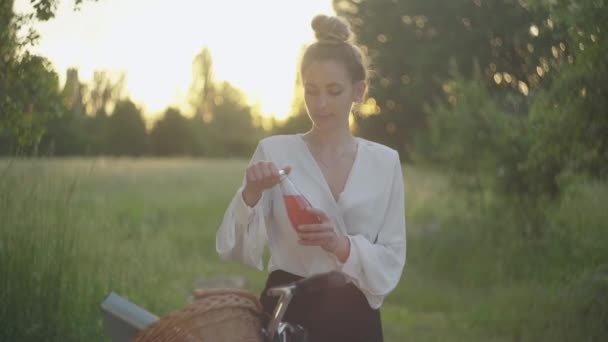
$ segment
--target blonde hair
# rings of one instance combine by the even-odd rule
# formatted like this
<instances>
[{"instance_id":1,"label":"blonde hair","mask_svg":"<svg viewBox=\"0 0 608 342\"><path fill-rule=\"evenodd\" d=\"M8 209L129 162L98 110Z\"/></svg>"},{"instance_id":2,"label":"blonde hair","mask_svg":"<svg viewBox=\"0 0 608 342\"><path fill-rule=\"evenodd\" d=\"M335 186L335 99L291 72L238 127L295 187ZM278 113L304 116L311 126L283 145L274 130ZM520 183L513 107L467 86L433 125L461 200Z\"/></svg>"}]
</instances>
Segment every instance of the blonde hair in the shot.
<instances>
[{"instance_id":1,"label":"blonde hair","mask_svg":"<svg viewBox=\"0 0 608 342\"><path fill-rule=\"evenodd\" d=\"M302 57L300 68L300 73L303 73L312 62L317 61L333 60L344 64L353 82L362 81L367 81L368 75L368 60L360 48L355 44L354 35L347 21L340 17L321 15L317 15L312 19L311 26L315 33L316 41L307 47Z\"/></svg>"}]
</instances>

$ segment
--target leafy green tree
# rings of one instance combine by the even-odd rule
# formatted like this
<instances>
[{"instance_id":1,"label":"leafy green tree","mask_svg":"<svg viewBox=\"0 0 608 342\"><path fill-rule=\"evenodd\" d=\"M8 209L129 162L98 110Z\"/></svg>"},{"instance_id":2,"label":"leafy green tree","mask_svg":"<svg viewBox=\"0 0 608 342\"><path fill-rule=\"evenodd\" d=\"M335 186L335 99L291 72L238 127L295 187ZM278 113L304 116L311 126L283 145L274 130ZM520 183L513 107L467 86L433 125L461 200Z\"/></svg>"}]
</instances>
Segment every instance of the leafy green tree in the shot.
<instances>
[{"instance_id":1,"label":"leafy green tree","mask_svg":"<svg viewBox=\"0 0 608 342\"><path fill-rule=\"evenodd\" d=\"M193 138L193 142L192 150L194 155L208 155L207 151L211 151L212 148L207 141L208 130L207 125L212 117L212 109L215 85L212 54L209 49L205 47L194 57L192 68L192 79L188 95L188 100L193 117L189 120Z\"/></svg>"},{"instance_id":2,"label":"leafy green tree","mask_svg":"<svg viewBox=\"0 0 608 342\"><path fill-rule=\"evenodd\" d=\"M0 141L2 141L2 152L11 154L17 152L26 153L32 151L46 131L45 125L49 118L55 117L61 114L61 98L59 92L59 83L57 75L51 71L47 61L40 57L28 55L22 58L16 63L7 67L7 72L0 82L0 91L3 95L0 99Z\"/></svg>"},{"instance_id":3,"label":"leafy green tree","mask_svg":"<svg viewBox=\"0 0 608 342\"><path fill-rule=\"evenodd\" d=\"M568 32L568 36L560 36L562 47L579 47L575 49L559 48L552 78L543 87L526 94L508 89L493 89L484 82L483 73L479 67L472 78L453 71L450 81L445 83L444 94L447 101L438 101L427 108L430 118L431 155L445 167L456 175L459 180L478 193L490 191L500 199L509 201L510 205L532 223L520 227L537 237L542 235L542 207L560 196L564 184L581 176L597 179L606 179L608 167L608 118L606 114L608 70L605 56L608 51L606 41L595 34L605 30L608 19L603 3L581 3L573 8L570 2L540 3L544 11L548 11L556 32Z\"/></svg>"},{"instance_id":4,"label":"leafy green tree","mask_svg":"<svg viewBox=\"0 0 608 342\"><path fill-rule=\"evenodd\" d=\"M92 83L84 86L84 103L87 114L84 121L84 131L87 138L84 147L85 154L92 154L94 155L111 153L109 127L109 115L113 110L118 102L124 99L124 84L126 76L124 74L116 75L112 75L105 71L94 71Z\"/></svg>"},{"instance_id":5,"label":"leafy green tree","mask_svg":"<svg viewBox=\"0 0 608 342\"><path fill-rule=\"evenodd\" d=\"M207 151L209 155L222 156L246 156L252 153L256 143L262 133L261 128L254 128L252 108L246 103L244 94L238 89L227 82L223 82L216 86L216 91L213 104L213 117L207 126L207 131L210 143L213 149Z\"/></svg>"},{"instance_id":6,"label":"leafy green tree","mask_svg":"<svg viewBox=\"0 0 608 342\"><path fill-rule=\"evenodd\" d=\"M465 77L472 77L474 59L483 71L484 83L495 88L509 88L528 93L542 85L553 62L551 46L558 45L558 37L552 33L554 26L543 8L534 10L524 1L453 0L448 2L435 0L394 1L334 0L334 6L338 13L349 18L360 42L371 57L373 73L370 94L380 108L380 115L359 115L355 117L361 134L386 143L409 155L414 145L416 134L426 134L427 119L424 107L439 98L443 99L445 83L450 80L450 60L454 62Z\"/></svg>"},{"instance_id":7,"label":"leafy green tree","mask_svg":"<svg viewBox=\"0 0 608 342\"><path fill-rule=\"evenodd\" d=\"M109 117L107 121L107 152L112 155L116 155L141 156L148 152L148 138L141 110L129 99L118 101L113 112Z\"/></svg>"},{"instance_id":8,"label":"leafy green tree","mask_svg":"<svg viewBox=\"0 0 608 342\"><path fill-rule=\"evenodd\" d=\"M39 145L40 152L46 155L84 155L108 153L108 115L123 95L124 75L120 75L116 78L103 71L95 71L92 83L88 85L81 83L78 77L78 71L74 69L68 69L66 77L66 82L61 94L62 100L61 115L49 118L45 125L46 132Z\"/></svg>"},{"instance_id":9,"label":"leafy green tree","mask_svg":"<svg viewBox=\"0 0 608 342\"><path fill-rule=\"evenodd\" d=\"M193 153L194 139L193 141L192 130L187 119L176 109L172 108L168 108L163 115L154 125L150 133L150 141L153 154L164 156L173 155L189 155Z\"/></svg>"},{"instance_id":10,"label":"leafy green tree","mask_svg":"<svg viewBox=\"0 0 608 342\"><path fill-rule=\"evenodd\" d=\"M111 113L114 107L124 96L124 87L126 76L125 74L120 74L115 77L106 71L95 71L93 77L92 83L85 92L84 99L87 113L94 115L101 112L102 113L107 114Z\"/></svg>"},{"instance_id":11,"label":"leafy green tree","mask_svg":"<svg viewBox=\"0 0 608 342\"><path fill-rule=\"evenodd\" d=\"M531 107L530 118L530 134L535 137L531 147L530 156L526 167L537 170L535 181L546 189L556 192L564 175L583 173L594 178L605 179L608 175L608 64L608 42L604 34L608 29L608 5L603 1L586 1L574 2L561 0L552 2L535 2L539 6L547 7L556 26L562 27L569 33L564 39L566 45L573 48L567 51L567 63L563 63L560 72L551 86L539 93Z\"/></svg>"},{"instance_id":12,"label":"leafy green tree","mask_svg":"<svg viewBox=\"0 0 608 342\"><path fill-rule=\"evenodd\" d=\"M194 59L192 69L192 81L189 93L189 101L196 118L209 122L211 120L213 100L214 95L215 85L212 54L206 46Z\"/></svg>"},{"instance_id":13,"label":"leafy green tree","mask_svg":"<svg viewBox=\"0 0 608 342\"><path fill-rule=\"evenodd\" d=\"M69 68L66 73L66 81L64 87L62 91L62 95L65 107L69 112L73 113L78 116L87 114L86 113L84 98L86 88L84 84L80 82L78 74L78 70L73 68Z\"/></svg>"},{"instance_id":14,"label":"leafy green tree","mask_svg":"<svg viewBox=\"0 0 608 342\"><path fill-rule=\"evenodd\" d=\"M475 68L471 78L467 78L459 72L455 64L452 64L452 80L445 96L453 98L451 102L438 101L427 108L429 115L429 133L427 138L431 143L429 149L431 158L447 172L461 189L466 189L471 194L482 194L489 190L504 196L526 196L534 193L534 187L522 166L527 157L531 138L528 134L528 116L517 113L501 102L518 102L526 100L523 95L516 93L492 93L483 81L483 75L480 67Z\"/></svg>"},{"instance_id":15,"label":"leafy green tree","mask_svg":"<svg viewBox=\"0 0 608 342\"><path fill-rule=\"evenodd\" d=\"M103 112L99 112L93 115L87 115L84 121L83 128L84 134L86 137L85 145L83 147L85 155L98 155L107 154L109 150L108 145L108 132L109 116Z\"/></svg>"},{"instance_id":16,"label":"leafy green tree","mask_svg":"<svg viewBox=\"0 0 608 342\"><path fill-rule=\"evenodd\" d=\"M189 93L190 104L194 114L191 120L191 127L194 143L193 151L194 155L223 156L235 155L244 156L249 155L255 147L255 143L261 134L261 129L254 127L253 116L253 108L246 103L244 94L238 89L227 82L217 82L213 76L213 61L209 49L205 48L195 57L193 64L193 78Z\"/></svg>"},{"instance_id":17,"label":"leafy green tree","mask_svg":"<svg viewBox=\"0 0 608 342\"><path fill-rule=\"evenodd\" d=\"M49 119L46 124L46 132L43 136L39 145L40 152L45 155L81 155L86 152L85 148L89 139L85 130L85 123L87 119L85 108L84 98L85 86L80 81L78 77L78 71L75 69L68 69L66 77L66 82L61 94L63 104L61 115Z\"/></svg>"},{"instance_id":18,"label":"leafy green tree","mask_svg":"<svg viewBox=\"0 0 608 342\"><path fill-rule=\"evenodd\" d=\"M48 119L59 116L62 112L59 91L58 77L51 69L48 62L42 57L31 55L27 49L37 42L38 35L30 26L25 35L18 34L21 30L26 29L33 20L46 21L53 17L56 9L57 0L44 0L32 1L35 11L29 14L16 14L13 10L14 0L1 0L0 5L0 95L0 140L2 153L13 153L19 150L23 152L34 150L46 130L45 126ZM75 6L79 5L83 0L74 0Z\"/></svg>"}]
</instances>

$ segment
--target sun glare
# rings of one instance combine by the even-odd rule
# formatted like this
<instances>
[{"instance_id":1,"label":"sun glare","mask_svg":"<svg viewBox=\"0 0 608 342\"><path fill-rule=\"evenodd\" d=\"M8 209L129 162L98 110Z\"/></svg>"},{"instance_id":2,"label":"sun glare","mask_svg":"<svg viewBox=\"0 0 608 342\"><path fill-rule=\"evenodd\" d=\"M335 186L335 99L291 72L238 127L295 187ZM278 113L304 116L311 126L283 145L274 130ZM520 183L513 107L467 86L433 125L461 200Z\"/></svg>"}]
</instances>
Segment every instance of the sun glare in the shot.
<instances>
[{"instance_id":1,"label":"sun glare","mask_svg":"<svg viewBox=\"0 0 608 342\"><path fill-rule=\"evenodd\" d=\"M73 11L73 1L60 1L56 17L48 22L36 25L41 37L34 51L49 58L64 82L66 70L71 67L78 68L81 81L86 83L92 80L94 70L103 70L126 73L126 91L132 99L143 107L148 118L156 115L170 105L187 110L186 99L191 80L193 58L206 46L210 48L213 58L215 79L228 81L245 92L251 104L258 104L263 115L283 119L289 112L295 79L297 55L301 47L312 40L310 21L316 13L334 14L330 0L285 1L281 0L256 1L240 0L208 1L172 1L171 5L161 0L101 0L97 2L84 2L79 11ZM16 12L31 11L29 0L16 0L15 7Z\"/></svg>"}]
</instances>

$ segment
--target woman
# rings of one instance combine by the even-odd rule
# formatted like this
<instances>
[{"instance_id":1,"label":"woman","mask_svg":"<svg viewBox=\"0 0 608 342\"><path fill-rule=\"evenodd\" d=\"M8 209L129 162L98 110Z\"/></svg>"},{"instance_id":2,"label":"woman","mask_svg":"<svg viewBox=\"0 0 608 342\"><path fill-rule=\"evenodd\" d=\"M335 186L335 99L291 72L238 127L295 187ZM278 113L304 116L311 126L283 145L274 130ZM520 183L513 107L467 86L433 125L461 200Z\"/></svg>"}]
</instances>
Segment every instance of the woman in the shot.
<instances>
[{"instance_id":1,"label":"woman","mask_svg":"<svg viewBox=\"0 0 608 342\"><path fill-rule=\"evenodd\" d=\"M307 48L301 62L300 71L305 91L305 104L313 126L309 131L301 134L273 136L260 141L245 173L244 181L228 207L216 237L216 249L222 258L242 261L263 271L263 249L268 244L270 251L266 289L305 277L337 269L347 275L349 283L346 287L294 298L288 309L284 320L305 326L312 341L383 341L379 309L385 297L398 284L405 262L405 226L403 181L400 161L396 151L383 145L352 136L349 126L349 117L353 104L362 101L366 90L367 72L365 58L360 49L352 43L350 27L342 18L319 15L311 23L318 40ZM278 167L285 168L290 178L313 205L311 211L319 217L321 224L302 225L294 230L287 216L280 189ZM264 290L260 298L266 313L274 310L274 299L267 297Z\"/></svg>"}]
</instances>

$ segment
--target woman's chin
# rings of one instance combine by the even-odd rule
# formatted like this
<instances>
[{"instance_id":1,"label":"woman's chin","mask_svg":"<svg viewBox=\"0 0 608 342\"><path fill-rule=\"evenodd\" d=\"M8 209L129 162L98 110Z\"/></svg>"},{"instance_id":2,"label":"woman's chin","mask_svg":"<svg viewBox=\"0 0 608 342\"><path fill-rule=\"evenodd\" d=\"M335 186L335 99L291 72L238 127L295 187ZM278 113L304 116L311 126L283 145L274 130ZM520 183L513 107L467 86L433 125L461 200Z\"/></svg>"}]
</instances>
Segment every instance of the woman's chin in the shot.
<instances>
[{"instance_id":1,"label":"woman's chin","mask_svg":"<svg viewBox=\"0 0 608 342\"><path fill-rule=\"evenodd\" d=\"M314 123L314 127L318 130L330 130L334 128L335 126L335 124L331 122L315 121Z\"/></svg>"},{"instance_id":2,"label":"woman's chin","mask_svg":"<svg viewBox=\"0 0 608 342\"><path fill-rule=\"evenodd\" d=\"M323 127L331 126L335 125L335 121L333 116L318 116L313 119L315 126L320 128Z\"/></svg>"}]
</instances>

